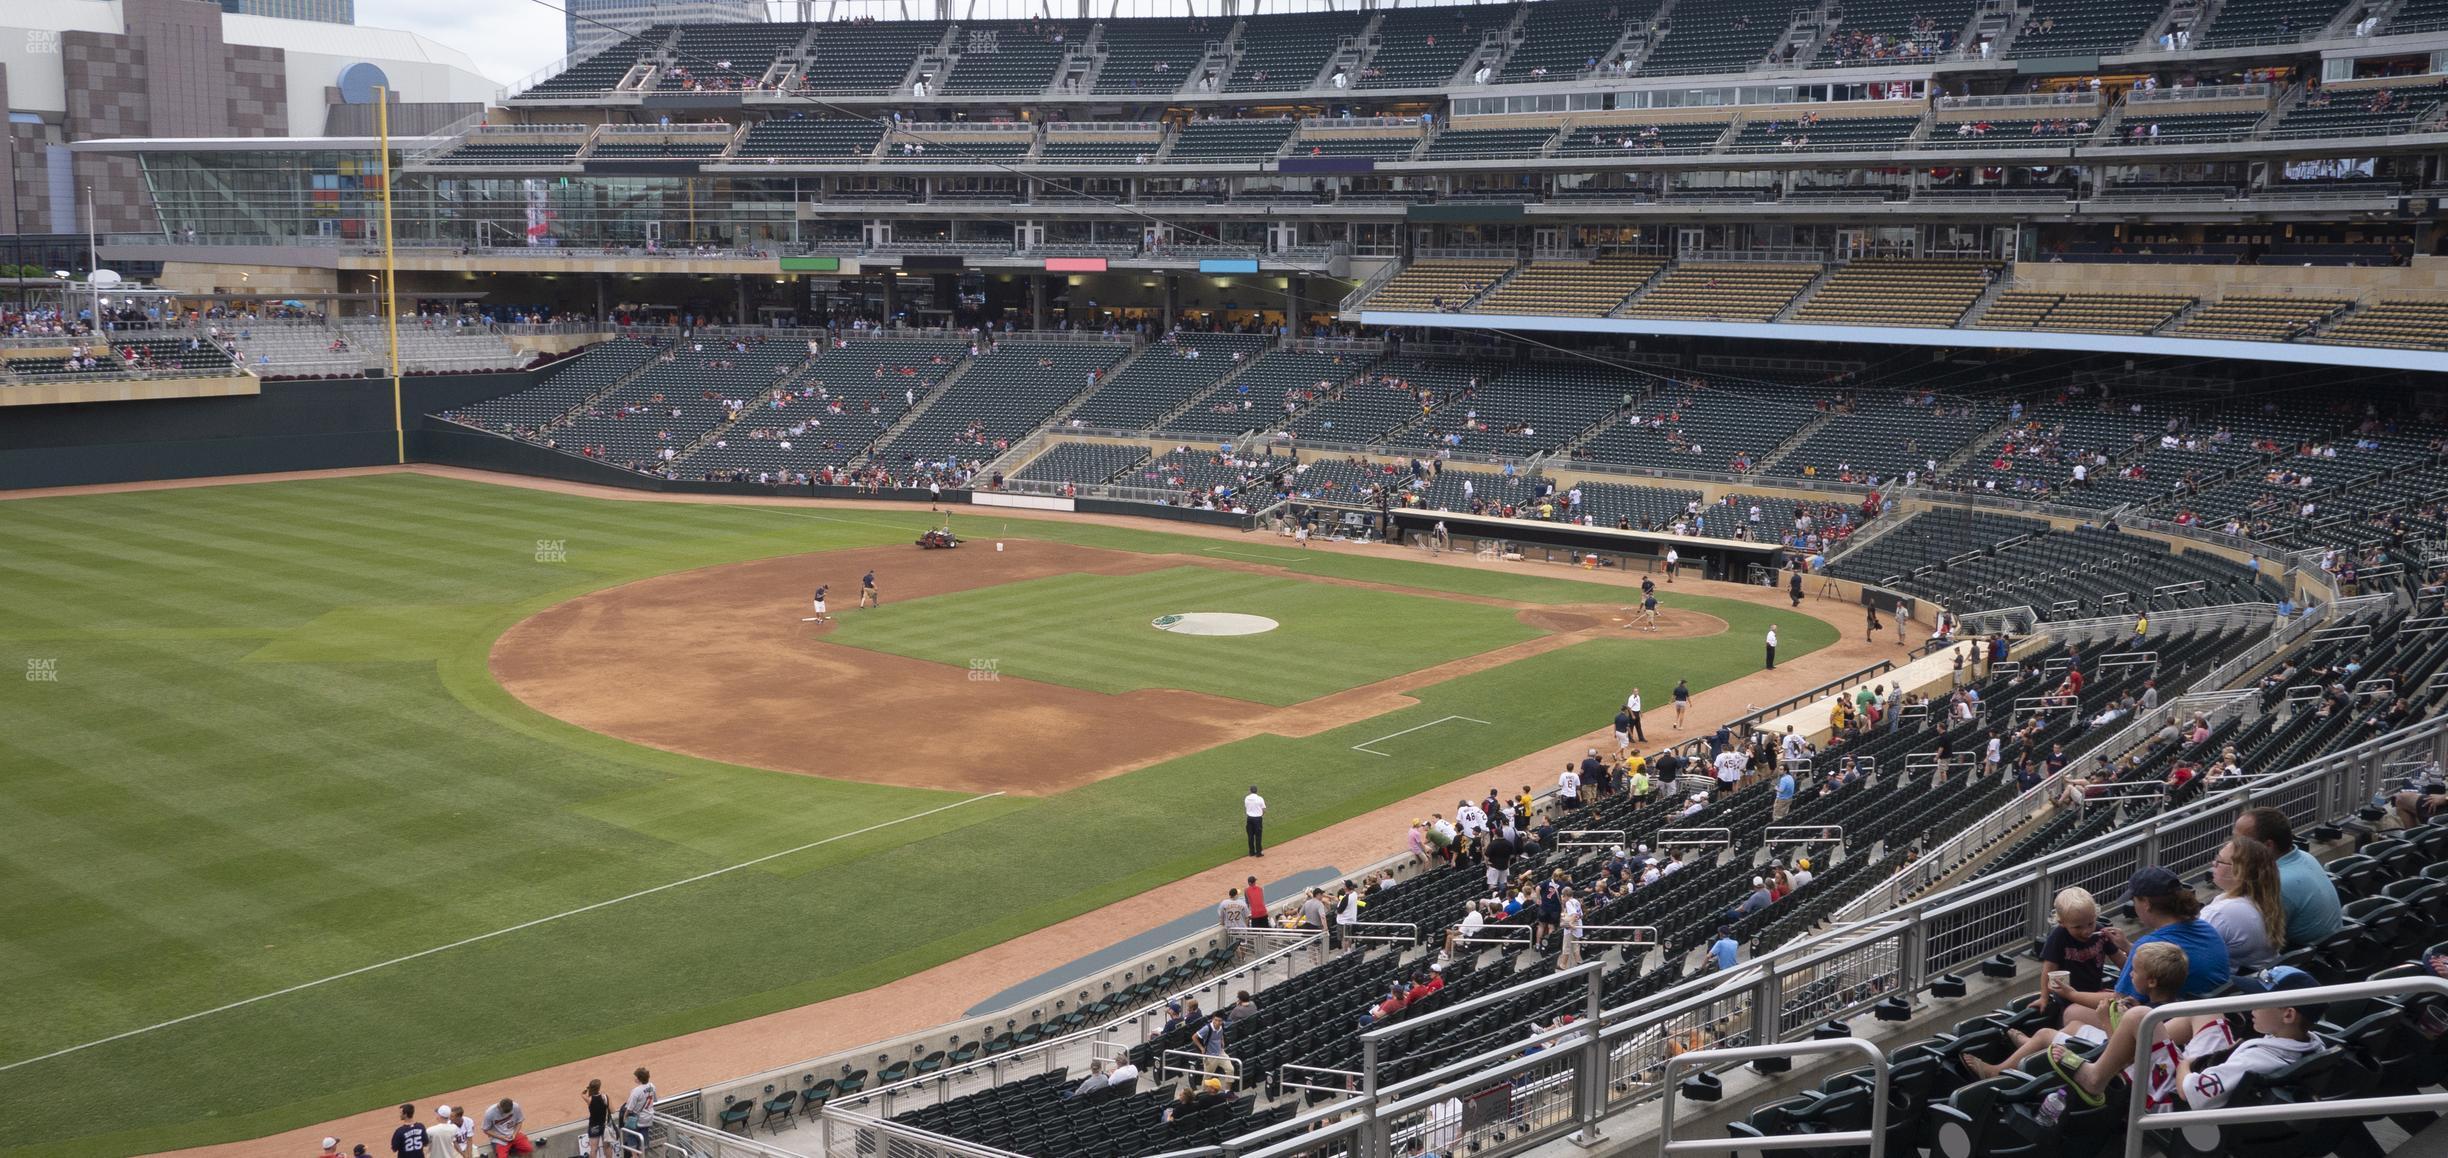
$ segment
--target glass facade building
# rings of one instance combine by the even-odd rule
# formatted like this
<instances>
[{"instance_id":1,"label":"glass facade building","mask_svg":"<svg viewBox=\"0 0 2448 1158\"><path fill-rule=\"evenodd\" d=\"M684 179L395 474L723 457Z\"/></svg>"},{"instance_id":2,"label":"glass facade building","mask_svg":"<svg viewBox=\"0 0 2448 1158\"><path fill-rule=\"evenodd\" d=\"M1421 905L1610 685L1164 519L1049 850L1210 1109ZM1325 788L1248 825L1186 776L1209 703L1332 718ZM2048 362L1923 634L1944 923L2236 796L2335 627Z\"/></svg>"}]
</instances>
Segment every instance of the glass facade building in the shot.
<instances>
[{"instance_id":1,"label":"glass facade building","mask_svg":"<svg viewBox=\"0 0 2448 1158\"><path fill-rule=\"evenodd\" d=\"M219 0L220 6L225 13L341 24L355 24L354 0Z\"/></svg>"}]
</instances>

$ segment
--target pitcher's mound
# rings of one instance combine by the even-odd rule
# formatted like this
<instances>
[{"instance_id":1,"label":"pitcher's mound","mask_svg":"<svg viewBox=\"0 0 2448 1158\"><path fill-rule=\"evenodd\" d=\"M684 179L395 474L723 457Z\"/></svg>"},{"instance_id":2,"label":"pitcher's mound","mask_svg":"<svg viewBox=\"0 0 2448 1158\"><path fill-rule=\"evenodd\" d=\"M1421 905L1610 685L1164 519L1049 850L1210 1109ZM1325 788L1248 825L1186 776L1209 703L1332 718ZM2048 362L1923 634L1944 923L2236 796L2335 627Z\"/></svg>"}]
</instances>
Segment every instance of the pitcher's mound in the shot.
<instances>
[{"instance_id":1,"label":"pitcher's mound","mask_svg":"<svg viewBox=\"0 0 2448 1158\"><path fill-rule=\"evenodd\" d=\"M1159 630L1188 635L1211 636L1231 636L1252 635L1274 630L1280 625L1270 618L1250 614L1193 612L1161 616L1152 621L1152 626Z\"/></svg>"}]
</instances>

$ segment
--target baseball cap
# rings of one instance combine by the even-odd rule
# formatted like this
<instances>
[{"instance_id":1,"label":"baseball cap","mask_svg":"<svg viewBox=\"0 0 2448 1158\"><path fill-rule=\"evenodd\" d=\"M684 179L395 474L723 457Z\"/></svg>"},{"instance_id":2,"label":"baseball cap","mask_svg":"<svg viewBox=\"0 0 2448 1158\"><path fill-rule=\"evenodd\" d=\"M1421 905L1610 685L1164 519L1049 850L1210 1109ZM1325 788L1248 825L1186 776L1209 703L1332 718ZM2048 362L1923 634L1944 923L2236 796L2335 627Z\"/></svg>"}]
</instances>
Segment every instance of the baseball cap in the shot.
<instances>
[{"instance_id":1,"label":"baseball cap","mask_svg":"<svg viewBox=\"0 0 2448 1158\"><path fill-rule=\"evenodd\" d=\"M2178 875L2163 867L2145 865L2134 873L2125 889L2117 898L2119 904L2138 898L2165 898L2188 890Z\"/></svg>"},{"instance_id":2,"label":"baseball cap","mask_svg":"<svg viewBox=\"0 0 2448 1158\"><path fill-rule=\"evenodd\" d=\"M330 1137L328 1136L321 1140L321 1148L326 1151L331 1151L336 1150L340 1143L336 1137Z\"/></svg>"},{"instance_id":3,"label":"baseball cap","mask_svg":"<svg viewBox=\"0 0 2448 1158\"><path fill-rule=\"evenodd\" d=\"M1797 867L1801 870L1808 871L1811 867L1811 861L1807 858L1802 858L1797 861Z\"/></svg>"},{"instance_id":4,"label":"baseball cap","mask_svg":"<svg viewBox=\"0 0 2448 1158\"><path fill-rule=\"evenodd\" d=\"M446 1105L436 1106L435 1113L438 1119L447 1119L451 1117L453 1113L452 1107Z\"/></svg>"},{"instance_id":5,"label":"baseball cap","mask_svg":"<svg viewBox=\"0 0 2448 1158\"><path fill-rule=\"evenodd\" d=\"M1766 884L1764 877L1758 876L1754 876L1751 884L1755 887L1760 887Z\"/></svg>"},{"instance_id":6,"label":"baseball cap","mask_svg":"<svg viewBox=\"0 0 2448 1158\"><path fill-rule=\"evenodd\" d=\"M2269 992L2318 989L2322 982L2307 972L2294 966L2280 965L2264 970L2259 978ZM2300 1004L2293 1006L2306 1021L2317 1021L2326 1013L2326 1003Z\"/></svg>"}]
</instances>

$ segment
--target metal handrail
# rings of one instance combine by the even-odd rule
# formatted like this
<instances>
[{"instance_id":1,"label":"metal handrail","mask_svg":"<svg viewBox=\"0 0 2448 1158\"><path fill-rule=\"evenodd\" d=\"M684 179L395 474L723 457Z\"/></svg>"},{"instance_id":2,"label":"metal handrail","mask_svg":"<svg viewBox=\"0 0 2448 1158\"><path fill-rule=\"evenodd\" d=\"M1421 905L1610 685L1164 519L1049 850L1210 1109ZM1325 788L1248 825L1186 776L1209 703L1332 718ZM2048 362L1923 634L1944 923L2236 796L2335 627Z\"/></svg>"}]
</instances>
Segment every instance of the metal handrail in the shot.
<instances>
[{"instance_id":1,"label":"metal handrail","mask_svg":"<svg viewBox=\"0 0 2448 1158\"><path fill-rule=\"evenodd\" d=\"M1869 1158L1884 1158L1891 1069L1885 1053L1865 1039L1850 1037L1759 1046L1702 1049L1667 1058L1660 1081L1665 1090L1660 1130L1660 1155L1867 1146ZM1856 1051L1869 1057L1874 1076L1869 1130L1738 1138L1704 1139L1676 1142L1674 1138L1677 1069L1714 1064L1733 1064L1765 1058L1785 1058Z\"/></svg>"},{"instance_id":2,"label":"metal handrail","mask_svg":"<svg viewBox=\"0 0 2448 1158\"><path fill-rule=\"evenodd\" d=\"M2360 1118L2448 1109L2448 1093L2394 1097L2352 1098L2206 1110L2171 1110L2154 1114L2147 1111L2151 1082L2134 1082L2129 1101L2124 1158L2142 1158L2148 1131L2309 1118ZM2148 1061L2161 1024L2175 1017L2236 1012L2274 1006L2290 1006L2428 992L2448 997L2448 979L2426 974L2381 981L2367 981L2303 990L2277 991L2172 1003L2146 1009L2137 1030L2135 1057Z\"/></svg>"}]
</instances>

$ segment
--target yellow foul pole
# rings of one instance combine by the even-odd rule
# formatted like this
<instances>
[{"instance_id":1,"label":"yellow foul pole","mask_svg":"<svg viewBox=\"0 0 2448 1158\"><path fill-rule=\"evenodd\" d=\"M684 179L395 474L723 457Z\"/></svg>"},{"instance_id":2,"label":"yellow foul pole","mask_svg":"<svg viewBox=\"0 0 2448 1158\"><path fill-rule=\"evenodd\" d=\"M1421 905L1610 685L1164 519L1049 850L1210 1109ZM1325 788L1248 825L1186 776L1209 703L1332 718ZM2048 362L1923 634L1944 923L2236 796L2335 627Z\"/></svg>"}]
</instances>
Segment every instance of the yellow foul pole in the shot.
<instances>
[{"instance_id":1,"label":"yellow foul pole","mask_svg":"<svg viewBox=\"0 0 2448 1158\"><path fill-rule=\"evenodd\" d=\"M389 348L388 367L394 405L396 461L405 464L404 413L401 393L395 255L393 237L391 147L388 126L388 89L383 86L375 86L379 148L378 157L382 218L382 283L381 306L385 314Z\"/></svg>"}]
</instances>

